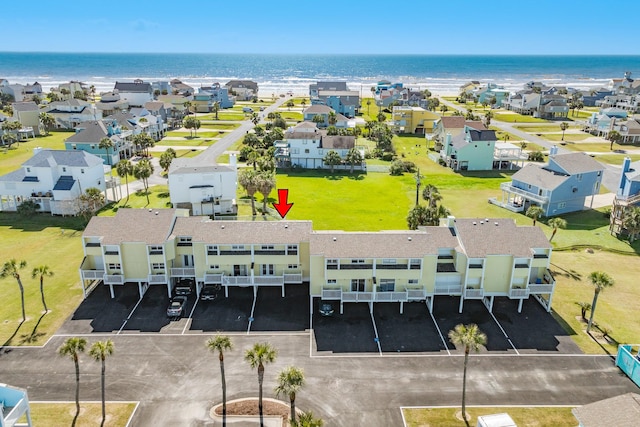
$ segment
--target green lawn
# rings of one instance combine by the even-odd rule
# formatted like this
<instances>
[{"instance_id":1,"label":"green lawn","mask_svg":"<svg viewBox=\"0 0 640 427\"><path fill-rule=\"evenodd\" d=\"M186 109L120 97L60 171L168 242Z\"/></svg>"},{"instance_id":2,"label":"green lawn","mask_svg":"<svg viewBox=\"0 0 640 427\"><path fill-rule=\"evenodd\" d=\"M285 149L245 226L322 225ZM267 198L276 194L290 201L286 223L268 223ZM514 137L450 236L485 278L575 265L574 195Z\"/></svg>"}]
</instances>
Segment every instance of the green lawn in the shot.
<instances>
[{"instance_id":1,"label":"green lawn","mask_svg":"<svg viewBox=\"0 0 640 427\"><path fill-rule=\"evenodd\" d=\"M169 147L192 146L201 146L206 147L211 145L215 143L218 139L212 140L214 139L196 137L198 138L182 139L183 140L177 139L173 140L164 139L160 141L156 142L156 146L161 147Z\"/></svg>"},{"instance_id":2,"label":"green lawn","mask_svg":"<svg viewBox=\"0 0 640 427\"><path fill-rule=\"evenodd\" d=\"M562 132L558 124L548 124L550 125L542 126L533 125L513 126L517 129L528 133L547 132ZM569 125L568 129L580 129L580 126L574 125Z\"/></svg>"},{"instance_id":3,"label":"green lawn","mask_svg":"<svg viewBox=\"0 0 640 427\"><path fill-rule=\"evenodd\" d=\"M516 113L510 112L495 112L493 119L499 121L507 122L512 123L549 123L549 121L543 119L537 118L530 116L521 115Z\"/></svg>"},{"instance_id":4,"label":"green lawn","mask_svg":"<svg viewBox=\"0 0 640 427\"><path fill-rule=\"evenodd\" d=\"M478 416L502 413L508 413L516 424L520 427L575 427L577 422L571 411L571 407L476 407L467 406L466 410L469 415L469 426L476 426ZM460 417L461 408L429 408L425 409L413 408L403 408L403 413L408 427L423 427L427 426L442 427L463 427L467 425Z\"/></svg>"},{"instance_id":5,"label":"green lawn","mask_svg":"<svg viewBox=\"0 0 640 427\"><path fill-rule=\"evenodd\" d=\"M203 150L189 149L177 149L176 152L176 156L177 158L186 157L194 157L203 152L201 151ZM155 152L155 151L150 153L151 156L155 158L159 158L161 157L163 153L161 152ZM124 183L124 180L121 181Z\"/></svg>"},{"instance_id":6,"label":"green lawn","mask_svg":"<svg viewBox=\"0 0 640 427\"><path fill-rule=\"evenodd\" d=\"M30 403L32 421L35 426L65 426L72 425L73 418L75 414L75 403L36 403ZM126 403L106 402L106 420L104 424L105 427L125 427L136 407L136 403ZM99 425L102 419L100 403L87 403L81 402L81 409L80 414L75 425L78 427L91 427ZM19 421L26 423L26 416Z\"/></svg>"},{"instance_id":7,"label":"green lawn","mask_svg":"<svg viewBox=\"0 0 640 427\"><path fill-rule=\"evenodd\" d=\"M30 138L29 141L13 144L10 150L0 149L0 176L19 168L22 164L33 156L33 148L40 147L50 149L65 150L64 140L73 135L73 132L53 132L49 135Z\"/></svg>"},{"instance_id":8,"label":"green lawn","mask_svg":"<svg viewBox=\"0 0 640 427\"><path fill-rule=\"evenodd\" d=\"M126 199L126 187L123 191L123 197L118 203L111 203L98 212L98 216L114 216L119 208L127 207L128 208L165 208L170 207L170 201L169 197L168 186L163 185L154 186L149 188L149 203L147 203L146 193L140 190L136 192L131 192L128 203Z\"/></svg>"},{"instance_id":9,"label":"green lawn","mask_svg":"<svg viewBox=\"0 0 640 427\"><path fill-rule=\"evenodd\" d=\"M284 110L279 110L278 112L281 116L284 119L290 121L302 121L303 119L303 114L300 112Z\"/></svg>"},{"instance_id":10,"label":"green lawn","mask_svg":"<svg viewBox=\"0 0 640 427\"><path fill-rule=\"evenodd\" d=\"M609 164L617 165L621 165L625 157L630 157L632 162L639 161L640 159L640 154L606 154L604 155L597 155L596 158L598 161Z\"/></svg>"},{"instance_id":11,"label":"green lawn","mask_svg":"<svg viewBox=\"0 0 640 427\"><path fill-rule=\"evenodd\" d=\"M78 305L82 298L78 269L83 256L80 238L84 225L79 219L39 214L29 218L19 217L16 213L0 213L0 251L2 264L12 258L27 261L27 267L20 272L25 294L26 322L21 323L20 294L17 282L14 278L0 279L0 287L3 291L4 304L0 304L0 344L9 345L41 345L60 327L63 322ZM44 283L46 302L50 311L44 316L39 287L39 279L31 279L31 269L41 265L47 265L54 273L53 277L45 278Z\"/></svg>"},{"instance_id":12,"label":"green lawn","mask_svg":"<svg viewBox=\"0 0 640 427\"><path fill-rule=\"evenodd\" d=\"M177 131L173 131L167 132L166 137L182 137L186 139L205 138L212 138L220 135L220 132L214 131L200 130L194 133L187 130L185 131L175 130Z\"/></svg>"},{"instance_id":13,"label":"green lawn","mask_svg":"<svg viewBox=\"0 0 640 427\"><path fill-rule=\"evenodd\" d=\"M535 134L542 138L549 141L556 142L564 141L567 142L578 142L583 141L588 138L592 137L592 135L587 133L564 133L564 138L561 132L557 133L541 133Z\"/></svg>"}]
</instances>

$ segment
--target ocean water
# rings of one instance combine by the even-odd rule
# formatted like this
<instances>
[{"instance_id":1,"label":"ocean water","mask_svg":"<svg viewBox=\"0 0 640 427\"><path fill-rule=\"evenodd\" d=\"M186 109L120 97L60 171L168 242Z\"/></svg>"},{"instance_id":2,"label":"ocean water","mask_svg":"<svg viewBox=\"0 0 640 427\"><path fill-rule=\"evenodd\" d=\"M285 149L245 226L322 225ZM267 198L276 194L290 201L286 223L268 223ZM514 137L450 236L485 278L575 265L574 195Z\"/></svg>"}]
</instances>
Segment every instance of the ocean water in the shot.
<instances>
[{"instance_id":1,"label":"ocean water","mask_svg":"<svg viewBox=\"0 0 640 427\"><path fill-rule=\"evenodd\" d=\"M382 79L403 83L407 86L440 94L458 93L458 87L470 80L498 83L511 90L521 89L524 83L533 80L587 90L605 86L611 78L621 78L626 71L632 72L632 77L640 78L640 55L628 56L588 56L410 55L287 55L239 54L75 53L0 53L0 77L15 83L31 83L38 81L46 91L61 83L76 80L95 86L98 92L112 90L116 81L131 81L138 78L147 81L167 80L177 78L195 87L216 82L224 83L232 79L248 79L257 81L262 96L289 91L299 94L308 94L308 85L318 80L332 80L347 81L350 89L360 91L365 95L370 94L370 88Z\"/></svg>"}]
</instances>

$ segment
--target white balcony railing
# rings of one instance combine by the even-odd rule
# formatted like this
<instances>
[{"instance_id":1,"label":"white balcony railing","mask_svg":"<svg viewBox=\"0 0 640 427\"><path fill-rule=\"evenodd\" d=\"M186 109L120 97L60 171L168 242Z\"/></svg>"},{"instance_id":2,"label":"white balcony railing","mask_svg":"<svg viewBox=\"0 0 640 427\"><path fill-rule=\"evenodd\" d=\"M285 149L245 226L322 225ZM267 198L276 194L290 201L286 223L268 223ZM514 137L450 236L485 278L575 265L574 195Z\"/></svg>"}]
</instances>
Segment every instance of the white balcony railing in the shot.
<instances>
[{"instance_id":1,"label":"white balcony railing","mask_svg":"<svg viewBox=\"0 0 640 427\"><path fill-rule=\"evenodd\" d=\"M165 274L152 274L148 275L148 283L151 284L164 284L168 282L167 275Z\"/></svg>"},{"instance_id":2,"label":"white balcony railing","mask_svg":"<svg viewBox=\"0 0 640 427\"><path fill-rule=\"evenodd\" d=\"M374 302L404 302L408 301L408 295L406 291L402 292L396 291L391 292L379 292L375 293L375 297Z\"/></svg>"},{"instance_id":3,"label":"white balcony railing","mask_svg":"<svg viewBox=\"0 0 640 427\"><path fill-rule=\"evenodd\" d=\"M280 286L284 284L284 276L253 276L253 284L261 286Z\"/></svg>"},{"instance_id":4,"label":"white balcony railing","mask_svg":"<svg viewBox=\"0 0 640 427\"><path fill-rule=\"evenodd\" d=\"M192 268L171 268L170 271L172 277L194 277L195 275L195 268L191 267Z\"/></svg>"},{"instance_id":5,"label":"white balcony railing","mask_svg":"<svg viewBox=\"0 0 640 427\"><path fill-rule=\"evenodd\" d=\"M322 299L340 300L342 297L342 290L339 288L323 288L322 291Z\"/></svg>"},{"instance_id":6,"label":"white balcony railing","mask_svg":"<svg viewBox=\"0 0 640 427\"><path fill-rule=\"evenodd\" d=\"M349 302L369 302L373 301L373 296L374 296L373 292L342 292L342 301Z\"/></svg>"},{"instance_id":7,"label":"white balcony railing","mask_svg":"<svg viewBox=\"0 0 640 427\"><path fill-rule=\"evenodd\" d=\"M501 190L511 193L519 195L529 200L537 202L541 204L544 204L548 202L549 198L548 196L540 195L516 187L507 182L500 184Z\"/></svg>"},{"instance_id":8,"label":"white balcony railing","mask_svg":"<svg viewBox=\"0 0 640 427\"><path fill-rule=\"evenodd\" d=\"M426 297L426 291L423 289L406 289L408 301L409 300L424 300Z\"/></svg>"},{"instance_id":9,"label":"white balcony railing","mask_svg":"<svg viewBox=\"0 0 640 427\"><path fill-rule=\"evenodd\" d=\"M530 294L535 294L552 293L554 288L554 285L548 284L529 284L528 289Z\"/></svg>"},{"instance_id":10,"label":"white balcony railing","mask_svg":"<svg viewBox=\"0 0 640 427\"><path fill-rule=\"evenodd\" d=\"M102 279L106 271L102 270L82 270L82 276L84 280L97 279Z\"/></svg>"},{"instance_id":11,"label":"white balcony railing","mask_svg":"<svg viewBox=\"0 0 640 427\"><path fill-rule=\"evenodd\" d=\"M448 295L461 294L462 290L462 286L460 285L449 284L439 285L437 283L434 289L434 294L439 295Z\"/></svg>"},{"instance_id":12,"label":"white balcony railing","mask_svg":"<svg viewBox=\"0 0 640 427\"><path fill-rule=\"evenodd\" d=\"M103 277L104 284L111 285L121 285L125 283L124 276L122 275L114 274L108 275L110 274L105 274Z\"/></svg>"},{"instance_id":13,"label":"white balcony railing","mask_svg":"<svg viewBox=\"0 0 640 427\"><path fill-rule=\"evenodd\" d=\"M204 278L204 283L207 284L222 284L222 280L223 274L215 273L205 273Z\"/></svg>"},{"instance_id":14,"label":"white balcony railing","mask_svg":"<svg viewBox=\"0 0 640 427\"><path fill-rule=\"evenodd\" d=\"M244 286L252 284L250 276L222 276L222 284L225 285L244 285Z\"/></svg>"},{"instance_id":15,"label":"white balcony railing","mask_svg":"<svg viewBox=\"0 0 640 427\"><path fill-rule=\"evenodd\" d=\"M285 273L284 276L284 282L287 283L302 283L302 274L300 273Z\"/></svg>"},{"instance_id":16,"label":"white balcony railing","mask_svg":"<svg viewBox=\"0 0 640 427\"><path fill-rule=\"evenodd\" d=\"M525 289L513 288L509 290L509 298L515 299L520 298L528 298L529 296L529 289L523 288Z\"/></svg>"},{"instance_id":17,"label":"white balcony railing","mask_svg":"<svg viewBox=\"0 0 640 427\"><path fill-rule=\"evenodd\" d=\"M483 298L484 294L483 289L465 289L464 292L464 298L470 299L479 298Z\"/></svg>"}]
</instances>

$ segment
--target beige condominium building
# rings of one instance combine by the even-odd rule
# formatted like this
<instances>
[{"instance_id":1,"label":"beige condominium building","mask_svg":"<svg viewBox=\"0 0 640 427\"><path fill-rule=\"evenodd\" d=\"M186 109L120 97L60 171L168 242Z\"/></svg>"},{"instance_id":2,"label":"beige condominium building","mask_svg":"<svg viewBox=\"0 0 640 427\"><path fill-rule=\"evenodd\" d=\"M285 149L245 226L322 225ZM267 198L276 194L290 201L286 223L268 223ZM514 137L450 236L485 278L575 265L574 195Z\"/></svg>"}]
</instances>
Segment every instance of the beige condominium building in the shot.
<instances>
[{"instance_id":1,"label":"beige condominium building","mask_svg":"<svg viewBox=\"0 0 640 427\"><path fill-rule=\"evenodd\" d=\"M206 285L221 285L228 297L228 288L234 286L259 288L265 286L280 287L284 297L286 284L309 287L311 312L314 299L330 300L339 303L343 313L345 302L367 303L372 311L375 303L399 302L402 313L404 302L423 301L433 310L434 296L460 296L459 311L463 311L465 299L481 300L491 311L495 297L505 297L518 301L520 311L523 300L533 297L550 311L555 282L549 270L552 247L540 228L532 226L517 226L513 219L463 219L451 217L442 219L439 226L422 227L414 231L350 232L338 231L314 231L310 221L215 221L203 216L189 217L186 209L120 209L114 217L93 217L82 235L84 254L80 271L84 291L93 283L108 285L113 298L118 287L130 283L136 284L141 298L151 284L165 286L169 296L178 279L194 278L197 293Z\"/></svg>"}]
</instances>

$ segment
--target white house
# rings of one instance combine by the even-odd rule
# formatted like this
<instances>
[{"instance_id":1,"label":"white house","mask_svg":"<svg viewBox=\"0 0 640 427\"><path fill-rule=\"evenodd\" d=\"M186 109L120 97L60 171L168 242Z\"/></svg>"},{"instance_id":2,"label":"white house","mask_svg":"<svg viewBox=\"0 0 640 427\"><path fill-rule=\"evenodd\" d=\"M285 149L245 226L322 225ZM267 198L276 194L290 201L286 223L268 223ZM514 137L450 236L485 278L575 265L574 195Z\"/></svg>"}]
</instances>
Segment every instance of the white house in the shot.
<instances>
[{"instance_id":1,"label":"white house","mask_svg":"<svg viewBox=\"0 0 640 427\"><path fill-rule=\"evenodd\" d=\"M231 153L229 166L206 162L196 158L182 158L173 160L169 169L168 180L171 204L177 208L191 209L193 215L236 214L236 199L237 173L236 156Z\"/></svg>"},{"instance_id":2,"label":"white house","mask_svg":"<svg viewBox=\"0 0 640 427\"><path fill-rule=\"evenodd\" d=\"M103 159L83 151L47 150L36 148L32 157L22 164L21 168L0 177L0 211L16 211L19 204L30 199L39 205L39 211L60 215L75 215L80 210L76 199L89 188L97 188L104 193L106 187L104 176Z\"/></svg>"},{"instance_id":3,"label":"white house","mask_svg":"<svg viewBox=\"0 0 640 427\"><path fill-rule=\"evenodd\" d=\"M116 82L114 89L114 93L116 91L119 93L121 100L127 100L130 106L143 106L145 103L153 100L153 89L151 84L139 79L137 79L132 82Z\"/></svg>"},{"instance_id":4,"label":"white house","mask_svg":"<svg viewBox=\"0 0 640 427\"><path fill-rule=\"evenodd\" d=\"M72 129L79 124L86 121L102 119L102 112L97 110L93 105L88 102L78 99L70 99L63 101L56 101L49 104L44 111L54 117L56 121L56 127L68 129Z\"/></svg>"}]
</instances>

